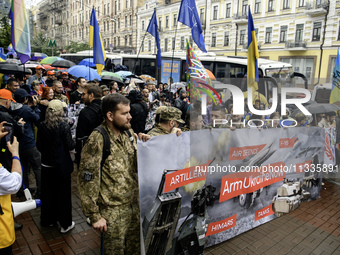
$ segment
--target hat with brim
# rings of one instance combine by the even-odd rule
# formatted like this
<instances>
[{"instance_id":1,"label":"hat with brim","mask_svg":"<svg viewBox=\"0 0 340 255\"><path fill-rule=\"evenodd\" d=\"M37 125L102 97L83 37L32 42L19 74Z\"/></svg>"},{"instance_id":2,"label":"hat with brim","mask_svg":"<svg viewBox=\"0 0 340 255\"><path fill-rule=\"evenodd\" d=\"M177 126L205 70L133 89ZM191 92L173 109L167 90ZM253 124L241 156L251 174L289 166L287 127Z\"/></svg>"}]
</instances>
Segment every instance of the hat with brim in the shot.
<instances>
[{"instance_id":1,"label":"hat with brim","mask_svg":"<svg viewBox=\"0 0 340 255\"><path fill-rule=\"evenodd\" d=\"M14 93L14 97L16 101L20 102L24 101L24 98L29 97L30 97L30 96L26 90L24 89L17 89Z\"/></svg>"},{"instance_id":2,"label":"hat with brim","mask_svg":"<svg viewBox=\"0 0 340 255\"><path fill-rule=\"evenodd\" d=\"M55 112L57 112L63 110L63 108L67 107L66 103L61 101L57 99L55 99L53 100L48 103L48 108L46 109L49 109Z\"/></svg>"},{"instance_id":3,"label":"hat with brim","mask_svg":"<svg viewBox=\"0 0 340 255\"><path fill-rule=\"evenodd\" d=\"M167 108L163 108L160 113L160 119L167 120L174 120L178 122L183 124L185 123L181 118L182 112L178 109L174 107L165 107Z\"/></svg>"},{"instance_id":4,"label":"hat with brim","mask_svg":"<svg viewBox=\"0 0 340 255\"><path fill-rule=\"evenodd\" d=\"M7 89L0 89L0 99L9 100L14 101L12 102L17 102L13 99L12 95L12 92Z\"/></svg>"}]
</instances>

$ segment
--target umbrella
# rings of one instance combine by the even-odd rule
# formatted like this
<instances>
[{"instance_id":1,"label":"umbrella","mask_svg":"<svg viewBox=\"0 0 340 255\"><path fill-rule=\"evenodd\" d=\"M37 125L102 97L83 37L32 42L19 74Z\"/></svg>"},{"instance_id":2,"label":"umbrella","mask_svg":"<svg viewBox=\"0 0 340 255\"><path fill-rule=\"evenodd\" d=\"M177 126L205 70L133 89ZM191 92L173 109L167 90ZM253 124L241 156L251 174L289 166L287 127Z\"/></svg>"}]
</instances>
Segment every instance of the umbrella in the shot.
<instances>
[{"instance_id":1,"label":"umbrella","mask_svg":"<svg viewBox=\"0 0 340 255\"><path fill-rule=\"evenodd\" d=\"M82 65L92 67L96 67L96 64L92 61L94 61L93 58L86 58L84 59L78 63L78 65Z\"/></svg>"},{"instance_id":2,"label":"umbrella","mask_svg":"<svg viewBox=\"0 0 340 255\"><path fill-rule=\"evenodd\" d=\"M122 82L123 80L120 75L117 74L112 72L105 71L100 74L103 76L113 76L119 78Z\"/></svg>"},{"instance_id":3,"label":"umbrella","mask_svg":"<svg viewBox=\"0 0 340 255\"><path fill-rule=\"evenodd\" d=\"M105 75L101 75L101 79L104 80L109 81L113 81L123 84L123 82L122 78L118 77L120 78L113 76Z\"/></svg>"},{"instance_id":4,"label":"umbrella","mask_svg":"<svg viewBox=\"0 0 340 255\"><path fill-rule=\"evenodd\" d=\"M58 60L54 62L50 65L53 67L69 68L75 65L77 65L73 62L68 60Z\"/></svg>"},{"instance_id":5,"label":"umbrella","mask_svg":"<svg viewBox=\"0 0 340 255\"><path fill-rule=\"evenodd\" d=\"M18 64L6 62L0 62L0 73L5 74L30 74L30 71L22 65L20 67Z\"/></svg>"},{"instance_id":6,"label":"umbrella","mask_svg":"<svg viewBox=\"0 0 340 255\"><path fill-rule=\"evenodd\" d=\"M332 112L340 110L340 107L334 104L322 103L321 104L317 103L313 103L311 104L303 106L312 114L315 114ZM294 116L300 112L302 112L298 109L295 109L291 115L292 116Z\"/></svg>"},{"instance_id":7,"label":"umbrella","mask_svg":"<svg viewBox=\"0 0 340 255\"><path fill-rule=\"evenodd\" d=\"M63 58L57 57L48 57L44 58L43 60L41 60L40 64L51 64L56 61L59 60L64 60Z\"/></svg>"},{"instance_id":8,"label":"umbrella","mask_svg":"<svg viewBox=\"0 0 340 255\"><path fill-rule=\"evenodd\" d=\"M132 79L127 79L126 78L125 83L128 84L132 82L137 83L145 83L145 81L137 78L130 78Z\"/></svg>"},{"instance_id":9,"label":"umbrella","mask_svg":"<svg viewBox=\"0 0 340 255\"><path fill-rule=\"evenodd\" d=\"M171 91L172 93L176 93L179 88L181 88L185 89L186 85L180 82L176 82L172 84L171 85Z\"/></svg>"},{"instance_id":10,"label":"umbrella","mask_svg":"<svg viewBox=\"0 0 340 255\"><path fill-rule=\"evenodd\" d=\"M211 80L216 80L215 76L214 75L210 70L206 69L204 70L206 71L208 75Z\"/></svg>"},{"instance_id":11,"label":"umbrella","mask_svg":"<svg viewBox=\"0 0 340 255\"><path fill-rule=\"evenodd\" d=\"M68 69L68 73L78 78L79 77L83 77L87 80L92 80L96 79L101 80L101 78L99 74L98 74L96 70L89 67L78 65L76 65Z\"/></svg>"},{"instance_id":12,"label":"umbrella","mask_svg":"<svg viewBox=\"0 0 340 255\"><path fill-rule=\"evenodd\" d=\"M38 65L40 65L40 63L36 61L29 61L25 63L25 68L31 68L36 69L34 68Z\"/></svg>"},{"instance_id":13,"label":"umbrella","mask_svg":"<svg viewBox=\"0 0 340 255\"><path fill-rule=\"evenodd\" d=\"M155 82L156 80L156 79L149 75L142 74L144 75L140 75L139 78L140 78L147 82L150 81Z\"/></svg>"},{"instance_id":14,"label":"umbrella","mask_svg":"<svg viewBox=\"0 0 340 255\"><path fill-rule=\"evenodd\" d=\"M11 63L17 64L21 64L21 61L18 59L12 58L8 58L7 57L6 62Z\"/></svg>"},{"instance_id":15,"label":"umbrella","mask_svg":"<svg viewBox=\"0 0 340 255\"><path fill-rule=\"evenodd\" d=\"M45 55L47 54L35 52L31 54L31 60L36 60L43 59L49 56Z\"/></svg>"},{"instance_id":16,"label":"umbrella","mask_svg":"<svg viewBox=\"0 0 340 255\"><path fill-rule=\"evenodd\" d=\"M133 75L133 73L129 71L119 71L115 73L118 74L121 78L126 79L128 75L129 76Z\"/></svg>"}]
</instances>

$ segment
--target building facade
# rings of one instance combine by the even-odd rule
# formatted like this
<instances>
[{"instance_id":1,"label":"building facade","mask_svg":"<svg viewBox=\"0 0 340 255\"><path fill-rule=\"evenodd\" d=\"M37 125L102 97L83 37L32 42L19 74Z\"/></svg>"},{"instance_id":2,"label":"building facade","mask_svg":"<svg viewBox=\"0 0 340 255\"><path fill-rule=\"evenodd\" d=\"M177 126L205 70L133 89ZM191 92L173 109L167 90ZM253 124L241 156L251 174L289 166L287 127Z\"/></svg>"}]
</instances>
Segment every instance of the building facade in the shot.
<instances>
[{"instance_id":1,"label":"building facade","mask_svg":"<svg viewBox=\"0 0 340 255\"><path fill-rule=\"evenodd\" d=\"M304 74L307 78L311 88L317 83L324 83L330 81L336 57L337 48L340 44L340 1L332 0L328 1L322 0L268 0L264 1L258 0L198 0L196 4L203 30L203 34L207 50L221 56L235 55L246 56L247 52L248 28L248 5L250 5L256 31L260 57L291 63L296 71ZM145 36L144 45L140 46L155 7L157 12L157 18L160 34L161 48L163 52L171 51L175 45L175 51L184 51L186 38L192 42L190 29L177 21L180 1L172 2L168 1L161 3L147 0L138 10L138 34L137 47L144 53L155 53L155 39L148 34ZM195 44L193 49L198 50Z\"/></svg>"}]
</instances>

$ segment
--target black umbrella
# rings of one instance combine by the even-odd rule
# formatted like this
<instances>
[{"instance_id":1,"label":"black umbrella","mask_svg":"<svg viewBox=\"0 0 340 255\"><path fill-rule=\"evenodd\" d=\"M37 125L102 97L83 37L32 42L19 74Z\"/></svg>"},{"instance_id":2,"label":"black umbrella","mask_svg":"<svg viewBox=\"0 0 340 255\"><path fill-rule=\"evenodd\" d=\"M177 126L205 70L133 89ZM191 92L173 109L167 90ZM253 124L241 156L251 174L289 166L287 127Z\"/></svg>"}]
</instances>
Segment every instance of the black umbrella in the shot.
<instances>
[{"instance_id":1,"label":"black umbrella","mask_svg":"<svg viewBox=\"0 0 340 255\"><path fill-rule=\"evenodd\" d=\"M101 75L101 80L111 81L115 81L115 82L123 84L123 83L118 77L107 75L103 75L102 77Z\"/></svg>"},{"instance_id":2,"label":"black umbrella","mask_svg":"<svg viewBox=\"0 0 340 255\"><path fill-rule=\"evenodd\" d=\"M26 67L25 69L23 65L19 65L14 63L4 62L0 62L0 73L5 74L29 74L31 73Z\"/></svg>"},{"instance_id":3,"label":"black umbrella","mask_svg":"<svg viewBox=\"0 0 340 255\"><path fill-rule=\"evenodd\" d=\"M312 114L327 113L336 111L340 110L340 107L334 104L322 103L321 104L317 103L312 103L308 105L303 106ZM293 118L297 113L301 112L299 109L295 109L291 115Z\"/></svg>"},{"instance_id":4,"label":"black umbrella","mask_svg":"<svg viewBox=\"0 0 340 255\"><path fill-rule=\"evenodd\" d=\"M73 62L68 60L58 60L54 62L50 65L53 67L68 68L73 67L71 66L77 65Z\"/></svg>"}]
</instances>

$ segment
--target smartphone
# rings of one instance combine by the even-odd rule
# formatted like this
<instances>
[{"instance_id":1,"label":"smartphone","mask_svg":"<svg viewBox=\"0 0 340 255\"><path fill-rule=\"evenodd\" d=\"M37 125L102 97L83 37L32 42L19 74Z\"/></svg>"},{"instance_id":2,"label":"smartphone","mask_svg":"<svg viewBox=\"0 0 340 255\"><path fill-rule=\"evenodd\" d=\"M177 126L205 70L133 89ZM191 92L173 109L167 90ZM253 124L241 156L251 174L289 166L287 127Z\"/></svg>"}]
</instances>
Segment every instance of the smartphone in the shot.
<instances>
[{"instance_id":1,"label":"smartphone","mask_svg":"<svg viewBox=\"0 0 340 255\"><path fill-rule=\"evenodd\" d=\"M13 124L9 123L5 123L3 124L4 130L5 132L9 132L8 133L5 137L6 143L9 142L11 142L12 144L13 140Z\"/></svg>"}]
</instances>

